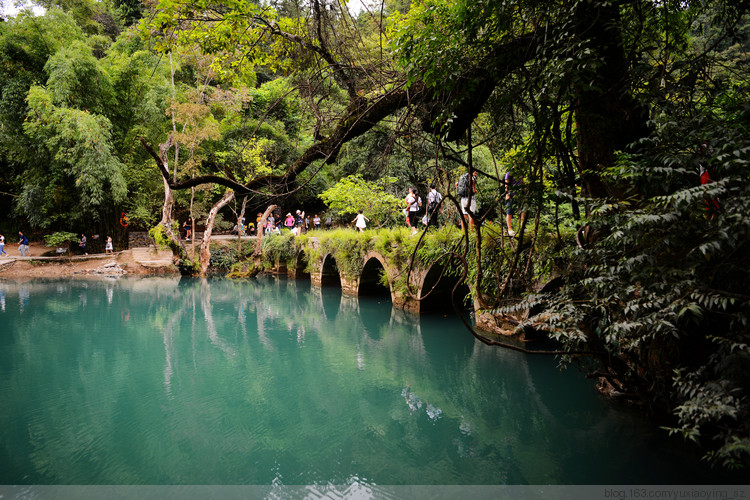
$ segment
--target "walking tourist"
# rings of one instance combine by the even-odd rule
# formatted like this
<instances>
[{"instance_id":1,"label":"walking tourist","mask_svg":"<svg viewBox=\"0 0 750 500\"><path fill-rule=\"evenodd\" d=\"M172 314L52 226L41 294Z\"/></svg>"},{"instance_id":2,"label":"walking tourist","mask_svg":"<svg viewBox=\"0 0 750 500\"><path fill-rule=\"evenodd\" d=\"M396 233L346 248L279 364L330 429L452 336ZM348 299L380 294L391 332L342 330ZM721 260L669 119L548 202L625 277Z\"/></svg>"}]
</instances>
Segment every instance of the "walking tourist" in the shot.
<instances>
[{"instance_id":1,"label":"walking tourist","mask_svg":"<svg viewBox=\"0 0 750 500\"><path fill-rule=\"evenodd\" d=\"M421 206L422 202L421 198L417 194L415 187L409 187L409 193L405 199L408 214L408 224L412 229L412 235L417 234L417 226L419 210Z\"/></svg>"},{"instance_id":2,"label":"walking tourist","mask_svg":"<svg viewBox=\"0 0 750 500\"><path fill-rule=\"evenodd\" d=\"M183 228L185 232L185 238L187 242L191 239L192 229L192 220L189 216L183 224Z\"/></svg>"},{"instance_id":3,"label":"walking tourist","mask_svg":"<svg viewBox=\"0 0 750 500\"><path fill-rule=\"evenodd\" d=\"M471 230L474 226L474 215L476 212L477 203L476 205L476 181L477 171L473 171L470 177L468 173L463 174L456 183L457 193L461 198L460 204L462 213L461 222L462 230L468 215L468 228Z\"/></svg>"},{"instance_id":4,"label":"walking tourist","mask_svg":"<svg viewBox=\"0 0 750 500\"><path fill-rule=\"evenodd\" d=\"M109 254L113 255L113 241L111 237L112 236L107 236L105 247L105 254Z\"/></svg>"},{"instance_id":5,"label":"walking tourist","mask_svg":"<svg viewBox=\"0 0 750 500\"><path fill-rule=\"evenodd\" d=\"M9 255L5 252L4 248L5 244L5 239L3 235L1 233L0 235L0 256L5 255Z\"/></svg>"},{"instance_id":6,"label":"walking tourist","mask_svg":"<svg viewBox=\"0 0 750 500\"><path fill-rule=\"evenodd\" d=\"M438 215L440 204L442 200L442 196L436 189L435 183L430 185L430 190L427 197L428 204L427 211L429 218L429 226L431 227L438 228L439 226Z\"/></svg>"},{"instance_id":7,"label":"walking tourist","mask_svg":"<svg viewBox=\"0 0 750 500\"><path fill-rule=\"evenodd\" d=\"M29 246L29 242L27 238L22 231L19 231L19 236L20 238L19 243L19 250L20 256L30 256Z\"/></svg>"},{"instance_id":8,"label":"walking tourist","mask_svg":"<svg viewBox=\"0 0 750 500\"><path fill-rule=\"evenodd\" d=\"M81 239L79 243L79 246L84 255L88 255L87 250L87 240L85 234L81 234Z\"/></svg>"},{"instance_id":9,"label":"walking tourist","mask_svg":"<svg viewBox=\"0 0 750 500\"><path fill-rule=\"evenodd\" d=\"M354 225L359 229L360 232L364 232L364 230L367 226L366 222L369 222L369 219L365 216L364 215L362 210L359 210L358 214L352 222L357 224Z\"/></svg>"},{"instance_id":10,"label":"walking tourist","mask_svg":"<svg viewBox=\"0 0 750 500\"><path fill-rule=\"evenodd\" d=\"M315 214L313 218L313 220L314 228L317 230L321 229L321 220L317 213Z\"/></svg>"}]
</instances>

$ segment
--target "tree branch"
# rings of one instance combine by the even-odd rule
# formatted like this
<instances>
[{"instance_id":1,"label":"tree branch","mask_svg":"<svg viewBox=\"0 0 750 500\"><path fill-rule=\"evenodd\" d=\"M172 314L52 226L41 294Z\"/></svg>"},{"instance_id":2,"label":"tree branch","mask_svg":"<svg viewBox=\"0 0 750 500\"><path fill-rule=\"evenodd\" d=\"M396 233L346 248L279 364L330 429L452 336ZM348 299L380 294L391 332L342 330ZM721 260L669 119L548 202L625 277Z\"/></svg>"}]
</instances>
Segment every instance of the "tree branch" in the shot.
<instances>
[{"instance_id":1,"label":"tree branch","mask_svg":"<svg viewBox=\"0 0 750 500\"><path fill-rule=\"evenodd\" d=\"M407 106L410 96L414 95L414 89L407 91L403 84L373 100L358 97L349 105L330 136L321 139L311 146L281 175L270 175L258 177L243 185L225 177L214 175L204 175L178 182L172 180L161 158L143 137L139 137L143 146L155 160L162 175L173 190L181 190L209 183L215 183L235 190L239 195L267 188L276 191L295 182L298 176L315 161L320 160L330 163L335 161L343 144L367 132L383 119L398 110Z\"/></svg>"}]
</instances>

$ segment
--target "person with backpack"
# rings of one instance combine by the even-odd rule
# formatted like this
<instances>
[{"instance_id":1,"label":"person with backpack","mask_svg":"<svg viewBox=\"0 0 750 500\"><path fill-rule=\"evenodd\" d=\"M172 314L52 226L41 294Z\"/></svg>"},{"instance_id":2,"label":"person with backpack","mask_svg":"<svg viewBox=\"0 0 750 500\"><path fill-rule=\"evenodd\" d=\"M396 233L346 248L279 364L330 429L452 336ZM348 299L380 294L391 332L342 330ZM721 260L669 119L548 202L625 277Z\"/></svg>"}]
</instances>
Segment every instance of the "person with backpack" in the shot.
<instances>
[{"instance_id":1,"label":"person with backpack","mask_svg":"<svg viewBox=\"0 0 750 500\"><path fill-rule=\"evenodd\" d=\"M29 242L27 238L22 231L19 231L19 236L20 238L19 243L19 250L20 256L30 256L29 246Z\"/></svg>"},{"instance_id":2,"label":"person with backpack","mask_svg":"<svg viewBox=\"0 0 750 500\"><path fill-rule=\"evenodd\" d=\"M431 227L438 228L439 226L438 215L440 204L442 200L442 196L436 189L435 184L431 184L427 199L428 199L428 203L427 212L429 220L428 224L430 228Z\"/></svg>"},{"instance_id":3,"label":"person with backpack","mask_svg":"<svg viewBox=\"0 0 750 500\"><path fill-rule=\"evenodd\" d=\"M409 187L409 193L405 198L408 214L408 224L412 230L412 235L417 234L417 226L419 210L421 206L422 202L421 198L417 194L415 187Z\"/></svg>"},{"instance_id":4,"label":"person with backpack","mask_svg":"<svg viewBox=\"0 0 750 500\"><path fill-rule=\"evenodd\" d=\"M305 212L302 211L298 209L296 212L295 219L295 224L297 228L297 235L302 234L305 228Z\"/></svg>"},{"instance_id":5,"label":"person with backpack","mask_svg":"<svg viewBox=\"0 0 750 500\"><path fill-rule=\"evenodd\" d=\"M471 176L467 173L463 174L456 183L457 193L461 198L460 204L462 213L461 224L463 230L464 225L467 215L469 216L469 229L473 229L474 225L474 215L477 207L476 202L476 181L477 171L472 171Z\"/></svg>"}]
</instances>

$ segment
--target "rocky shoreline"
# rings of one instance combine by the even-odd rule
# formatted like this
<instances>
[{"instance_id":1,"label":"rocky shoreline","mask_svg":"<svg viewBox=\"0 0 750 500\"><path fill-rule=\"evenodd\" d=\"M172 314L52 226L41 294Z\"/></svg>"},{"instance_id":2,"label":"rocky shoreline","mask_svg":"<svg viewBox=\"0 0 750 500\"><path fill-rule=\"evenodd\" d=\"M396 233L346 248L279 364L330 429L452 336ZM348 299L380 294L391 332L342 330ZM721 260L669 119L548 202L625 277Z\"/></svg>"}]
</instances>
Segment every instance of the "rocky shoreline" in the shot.
<instances>
[{"instance_id":1,"label":"rocky shoreline","mask_svg":"<svg viewBox=\"0 0 750 500\"><path fill-rule=\"evenodd\" d=\"M128 274L126 270L116 262L112 262L94 269L85 269L76 271L72 274L79 275L83 274L86 275L99 275L108 276L119 275L123 275Z\"/></svg>"},{"instance_id":2,"label":"rocky shoreline","mask_svg":"<svg viewBox=\"0 0 750 500\"><path fill-rule=\"evenodd\" d=\"M46 248L32 246L32 253L30 257L21 257L11 256L0 258L0 280L26 280L40 278L54 278L80 276L104 276L147 275L161 274L166 275L179 274L172 262L172 255L170 251L157 250L153 248L136 248L122 251L114 254L95 254L70 258L64 257L46 257L40 254Z\"/></svg>"}]
</instances>

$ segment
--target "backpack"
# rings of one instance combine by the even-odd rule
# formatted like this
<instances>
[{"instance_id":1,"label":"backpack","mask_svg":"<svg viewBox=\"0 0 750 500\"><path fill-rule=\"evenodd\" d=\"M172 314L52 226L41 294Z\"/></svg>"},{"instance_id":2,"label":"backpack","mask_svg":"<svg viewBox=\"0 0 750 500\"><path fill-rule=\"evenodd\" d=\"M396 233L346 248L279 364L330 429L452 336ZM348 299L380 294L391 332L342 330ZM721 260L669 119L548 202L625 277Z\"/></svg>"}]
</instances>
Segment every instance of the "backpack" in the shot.
<instances>
[{"instance_id":1,"label":"backpack","mask_svg":"<svg viewBox=\"0 0 750 500\"><path fill-rule=\"evenodd\" d=\"M461 197L468 197L469 193L469 174L465 173L459 178L457 186L457 194Z\"/></svg>"},{"instance_id":2,"label":"backpack","mask_svg":"<svg viewBox=\"0 0 750 500\"><path fill-rule=\"evenodd\" d=\"M428 212L432 213L437 207L442 199L442 197L439 192L435 191L434 194L431 191L428 196Z\"/></svg>"}]
</instances>

